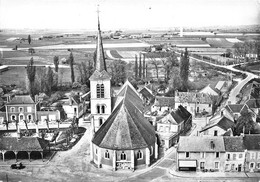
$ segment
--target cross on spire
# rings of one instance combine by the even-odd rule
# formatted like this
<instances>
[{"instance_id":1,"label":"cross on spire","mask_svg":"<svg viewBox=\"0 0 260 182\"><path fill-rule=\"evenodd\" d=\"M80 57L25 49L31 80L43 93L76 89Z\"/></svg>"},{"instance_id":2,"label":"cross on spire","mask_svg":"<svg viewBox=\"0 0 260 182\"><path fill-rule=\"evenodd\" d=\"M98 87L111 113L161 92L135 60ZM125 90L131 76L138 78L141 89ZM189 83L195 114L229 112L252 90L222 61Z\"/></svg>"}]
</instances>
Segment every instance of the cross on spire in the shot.
<instances>
[{"instance_id":1,"label":"cross on spire","mask_svg":"<svg viewBox=\"0 0 260 182\"><path fill-rule=\"evenodd\" d=\"M100 31L100 26L99 15L100 11L99 8L99 4L97 5L97 9L98 23L98 31Z\"/></svg>"}]
</instances>

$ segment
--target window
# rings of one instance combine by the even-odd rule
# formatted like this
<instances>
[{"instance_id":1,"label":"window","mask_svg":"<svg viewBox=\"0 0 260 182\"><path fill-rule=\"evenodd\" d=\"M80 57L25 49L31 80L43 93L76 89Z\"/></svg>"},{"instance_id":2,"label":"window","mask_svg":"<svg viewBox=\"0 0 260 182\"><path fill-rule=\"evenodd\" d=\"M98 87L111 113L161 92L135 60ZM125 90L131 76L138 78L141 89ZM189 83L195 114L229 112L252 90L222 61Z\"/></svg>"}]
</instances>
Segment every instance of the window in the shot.
<instances>
[{"instance_id":1,"label":"window","mask_svg":"<svg viewBox=\"0 0 260 182\"><path fill-rule=\"evenodd\" d=\"M104 84L97 84L96 88L97 90L97 98L104 98Z\"/></svg>"},{"instance_id":2,"label":"window","mask_svg":"<svg viewBox=\"0 0 260 182\"><path fill-rule=\"evenodd\" d=\"M250 168L254 168L254 163L252 161L250 164Z\"/></svg>"},{"instance_id":3,"label":"window","mask_svg":"<svg viewBox=\"0 0 260 182\"><path fill-rule=\"evenodd\" d=\"M126 160L126 155L123 151L121 154L121 160Z\"/></svg>"},{"instance_id":4,"label":"window","mask_svg":"<svg viewBox=\"0 0 260 182\"><path fill-rule=\"evenodd\" d=\"M105 158L107 159L111 158L110 157L108 150L106 150L105 154Z\"/></svg>"},{"instance_id":5,"label":"window","mask_svg":"<svg viewBox=\"0 0 260 182\"><path fill-rule=\"evenodd\" d=\"M16 116L15 115L11 115L11 119L12 121L16 120Z\"/></svg>"},{"instance_id":6,"label":"window","mask_svg":"<svg viewBox=\"0 0 260 182\"><path fill-rule=\"evenodd\" d=\"M102 112L100 113L105 113L105 106L103 104L101 107Z\"/></svg>"},{"instance_id":7,"label":"window","mask_svg":"<svg viewBox=\"0 0 260 182\"><path fill-rule=\"evenodd\" d=\"M211 104L209 104L209 107L211 107Z\"/></svg>"},{"instance_id":8,"label":"window","mask_svg":"<svg viewBox=\"0 0 260 182\"><path fill-rule=\"evenodd\" d=\"M13 107L11 107L10 110L10 112L15 112L15 108Z\"/></svg>"},{"instance_id":9,"label":"window","mask_svg":"<svg viewBox=\"0 0 260 182\"><path fill-rule=\"evenodd\" d=\"M230 154L227 154L227 158L229 161L230 157Z\"/></svg>"},{"instance_id":10,"label":"window","mask_svg":"<svg viewBox=\"0 0 260 182\"><path fill-rule=\"evenodd\" d=\"M95 152L97 155L98 151L97 148Z\"/></svg>"},{"instance_id":11,"label":"window","mask_svg":"<svg viewBox=\"0 0 260 182\"><path fill-rule=\"evenodd\" d=\"M260 163L257 163L257 168L260 169Z\"/></svg>"},{"instance_id":12,"label":"window","mask_svg":"<svg viewBox=\"0 0 260 182\"><path fill-rule=\"evenodd\" d=\"M101 118L99 118L99 125L100 127L103 123L103 119Z\"/></svg>"},{"instance_id":13,"label":"window","mask_svg":"<svg viewBox=\"0 0 260 182\"><path fill-rule=\"evenodd\" d=\"M236 154L233 154L233 160L236 160Z\"/></svg>"},{"instance_id":14,"label":"window","mask_svg":"<svg viewBox=\"0 0 260 182\"><path fill-rule=\"evenodd\" d=\"M205 158L205 154L207 154L205 152L201 152L201 158Z\"/></svg>"},{"instance_id":15,"label":"window","mask_svg":"<svg viewBox=\"0 0 260 182\"><path fill-rule=\"evenodd\" d=\"M213 149L215 148L215 145L213 141L211 141L210 145L212 150Z\"/></svg>"},{"instance_id":16,"label":"window","mask_svg":"<svg viewBox=\"0 0 260 182\"><path fill-rule=\"evenodd\" d=\"M218 131L216 130L214 130L214 136L218 136Z\"/></svg>"},{"instance_id":17,"label":"window","mask_svg":"<svg viewBox=\"0 0 260 182\"><path fill-rule=\"evenodd\" d=\"M216 152L216 158L219 158L219 152Z\"/></svg>"},{"instance_id":18,"label":"window","mask_svg":"<svg viewBox=\"0 0 260 182\"><path fill-rule=\"evenodd\" d=\"M232 164L231 166L231 170L234 170L235 166L235 164Z\"/></svg>"},{"instance_id":19,"label":"window","mask_svg":"<svg viewBox=\"0 0 260 182\"><path fill-rule=\"evenodd\" d=\"M137 154L137 159L142 159L143 157L143 153L139 150Z\"/></svg>"},{"instance_id":20,"label":"window","mask_svg":"<svg viewBox=\"0 0 260 182\"><path fill-rule=\"evenodd\" d=\"M239 154L239 158L242 158L243 156L243 154Z\"/></svg>"},{"instance_id":21,"label":"window","mask_svg":"<svg viewBox=\"0 0 260 182\"><path fill-rule=\"evenodd\" d=\"M23 112L23 108L21 107L19 107L19 112Z\"/></svg>"},{"instance_id":22,"label":"window","mask_svg":"<svg viewBox=\"0 0 260 182\"><path fill-rule=\"evenodd\" d=\"M205 169L205 162L200 162L200 168L201 170Z\"/></svg>"},{"instance_id":23,"label":"window","mask_svg":"<svg viewBox=\"0 0 260 182\"><path fill-rule=\"evenodd\" d=\"M190 156L189 152L186 152L185 154L186 158L189 158Z\"/></svg>"},{"instance_id":24,"label":"window","mask_svg":"<svg viewBox=\"0 0 260 182\"><path fill-rule=\"evenodd\" d=\"M150 154L151 155L153 155L153 147L151 145Z\"/></svg>"},{"instance_id":25,"label":"window","mask_svg":"<svg viewBox=\"0 0 260 182\"><path fill-rule=\"evenodd\" d=\"M199 107L197 107L197 112L199 112Z\"/></svg>"},{"instance_id":26,"label":"window","mask_svg":"<svg viewBox=\"0 0 260 182\"><path fill-rule=\"evenodd\" d=\"M32 119L32 115L30 113L28 116L27 114L27 118L30 122Z\"/></svg>"},{"instance_id":27,"label":"window","mask_svg":"<svg viewBox=\"0 0 260 182\"><path fill-rule=\"evenodd\" d=\"M215 169L218 169L219 167L219 162L215 162Z\"/></svg>"},{"instance_id":28,"label":"window","mask_svg":"<svg viewBox=\"0 0 260 182\"><path fill-rule=\"evenodd\" d=\"M78 113L77 112L77 108L74 108L74 114Z\"/></svg>"},{"instance_id":29,"label":"window","mask_svg":"<svg viewBox=\"0 0 260 182\"><path fill-rule=\"evenodd\" d=\"M24 119L24 116L22 115L19 116L20 120L20 121Z\"/></svg>"},{"instance_id":30,"label":"window","mask_svg":"<svg viewBox=\"0 0 260 182\"><path fill-rule=\"evenodd\" d=\"M101 106L97 105L97 113L100 113L100 107Z\"/></svg>"},{"instance_id":31,"label":"window","mask_svg":"<svg viewBox=\"0 0 260 182\"><path fill-rule=\"evenodd\" d=\"M32 107L27 107L27 112L32 112Z\"/></svg>"}]
</instances>

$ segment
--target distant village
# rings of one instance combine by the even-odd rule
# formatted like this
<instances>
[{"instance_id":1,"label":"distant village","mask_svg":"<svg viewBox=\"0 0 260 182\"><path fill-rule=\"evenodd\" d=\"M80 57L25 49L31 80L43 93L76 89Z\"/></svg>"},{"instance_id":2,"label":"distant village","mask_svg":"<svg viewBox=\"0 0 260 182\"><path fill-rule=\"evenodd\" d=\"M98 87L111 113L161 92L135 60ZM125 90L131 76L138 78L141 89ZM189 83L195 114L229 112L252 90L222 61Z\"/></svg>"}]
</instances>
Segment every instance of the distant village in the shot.
<instances>
[{"instance_id":1,"label":"distant village","mask_svg":"<svg viewBox=\"0 0 260 182\"><path fill-rule=\"evenodd\" d=\"M174 148L176 152L176 164L175 171L228 172L260 172L260 81L257 77L244 84L238 95L234 99L230 99L232 89L236 86L233 79L220 80L214 84L210 84L200 90L192 91L175 91L173 96L166 95L168 87L162 88L155 87L149 78L144 84L136 86L127 79L120 88L114 90L111 85L112 76L108 73L105 58L100 27L98 27L96 54L93 74L89 78L90 90L69 92L62 95L56 95L50 98L46 93L39 93L34 96L21 94L13 88L0 88L0 130L1 134L0 143L1 158L3 162L10 160L20 161L25 155L28 160L41 160L46 161L55 152L70 150L80 141L86 130L90 131L90 153L91 163L97 168L103 168L115 171L120 170L135 170L147 168L153 164ZM116 32L112 38L117 39L121 32ZM88 123L90 128L81 127L83 123ZM196 75L200 71L191 71L191 75Z\"/></svg>"}]
</instances>

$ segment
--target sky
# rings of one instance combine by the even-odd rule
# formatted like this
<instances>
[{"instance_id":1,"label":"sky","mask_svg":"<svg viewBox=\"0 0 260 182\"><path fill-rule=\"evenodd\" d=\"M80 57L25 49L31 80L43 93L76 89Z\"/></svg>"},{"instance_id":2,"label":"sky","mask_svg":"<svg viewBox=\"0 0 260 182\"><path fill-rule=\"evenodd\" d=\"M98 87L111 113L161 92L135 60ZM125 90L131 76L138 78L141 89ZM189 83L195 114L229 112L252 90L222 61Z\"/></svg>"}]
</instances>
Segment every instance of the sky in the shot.
<instances>
[{"instance_id":1,"label":"sky","mask_svg":"<svg viewBox=\"0 0 260 182\"><path fill-rule=\"evenodd\" d=\"M97 26L97 7L99 4L101 28L104 30L131 29L142 29L163 28L178 27L182 26L187 27L199 27L225 25L243 25L260 24L260 0L0 0L0 28L4 28L21 29L25 28L34 29L81 29L94 30Z\"/></svg>"}]
</instances>

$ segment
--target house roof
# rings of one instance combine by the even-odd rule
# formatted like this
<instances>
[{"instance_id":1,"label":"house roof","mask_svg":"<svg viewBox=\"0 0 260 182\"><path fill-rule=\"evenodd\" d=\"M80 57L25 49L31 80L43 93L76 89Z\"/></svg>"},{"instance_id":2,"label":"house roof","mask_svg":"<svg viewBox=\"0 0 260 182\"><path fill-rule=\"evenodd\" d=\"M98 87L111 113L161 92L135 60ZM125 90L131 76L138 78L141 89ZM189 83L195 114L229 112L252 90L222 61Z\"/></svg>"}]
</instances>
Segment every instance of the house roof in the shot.
<instances>
[{"instance_id":1,"label":"house roof","mask_svg":"<svg viewBox=\"0 0 260 182\"><path fill-rule=\"evenodd\" d=\"M208 88L212 90L214 92L215 92L216 95L219 95L220 93L221 92L212 85L210 84L208 85L198 92L202 93L206 93L203 91L206 90Z\"/></svg>"},{"instance_id":2,"label":"house roof","mask_svg":"<svg viewBox=\"0 0 260 182\"><path fill-rule=\"evenodd\" d=\"M222 116L220 117L214 118L213 120L204 127L202 129L200 132L202 132L211 128L215 126L217 126L221 128L226 131L230 128L233 128L235 126L234 122L227 118L228 117Z\"/></svg>"},{"instance_id":3,"label":"house roof","mask_svg":"<svg viewBox=\"0 0 260 182\"><path fill-rule=\"evenodd\" d=\"M156 106L162 107L164 106L173 107L175 103L174 101L175 101L174 97L168 97L156 96L154 104Z\"/></svg>"},{"instance_id":4,"label":"house roof","mask_svg":"<svg viewBox=\"0 0 260 182\"><path fill-rule=\"evenodd\" d=\"M19 139L15 137L1 137L0 140L0 150L13 151L43 151L48 145L48 143L44 140L40 138L36 137L23 137Z\"/></svg>"},{"instance_id":5,"label":"house roof","mask_svg":"<svg viewBox=\"0 0 260 182\"><path fill-rule=\"evenodd\" d=\"M147 147L151 145L155 142L155 132L153 126L145 119L141 110L143 108L141 99L132 86L127 83L123 87L117 96L121 98L117 100L119 100L111 114L103 125L99 129L96 133L92 141L94 144L102 148L117 150L129 150Z\"/></svg>"},{"instance_id":6,"label":"house roof","mask_svg":"<svg viewBox=\"0 0 260 182\"><path fill-rule=\"evenodd\" d=\"M142 93L142 96L148 99L150 99L154 97L154 95L153 95L151 90L146 87L143 87L139 92L141 95Z\"/></svg>"},{"instance_id":7,"label":"house roof","mask_svg":"<svg viewBox=\"0 0 260 182\"><path fill-rule=\"evenodd\" d=\"M218 81L218 82L215 87L216 89L220 90L225 86L226 82L227 81Z\"/></svg>"},{"instance_id":8,"label":"house roof","mask_svg":"<svg viewBox=\"0 0 260 182\"><path fill-rule=\"evenodd\" d=\"M9 105L24 104L35 104L35 103L30 95L16 95L10 102L5 105Z\"/></svg>"},{"instance_id":9,"label":"house roof","mask_svg":"<svg viewBox=\"0 0 260 182\"><path fill-rule=\"evenodd\" d=\"M180 136L179 141L179 143L177 151L180 152L224 152L225 150L224 141L222 136Z\"/></svg>"},{"instance_id":10,"label":"house roof","mask_svg":"<svg viewBox=\"0 0 260 182\"><path fill-rule=\"evenodd\" d=\"M260 134L255 134L251 135L244 135L243 139L244 143L245 149L250 150L260 150Z\"/></svg>"},{"instance_id":11,"label":"house roof","mask_svg":"<svg viewBox=\"0 0 260 182\"><path fill-rule=\"evenodd\" d=\"M224 139L225 150L228 152L243 152L244 150L243 138L242 137L234 136L226 136L222 139Z\"/></svg>"},{"instance_id":12,"label":"house roof","mask_svg":"<svg viewBox=\"0 0 260 182\"><path fill-rule=\"evenodd\" d=\"M248 106L245 104L231 104L229 105L228 105L225 107L227 111L229 111L231 113L240 113L245 110L248 110Z\"/></svg>"},{"instance_id":13,"label":"house roof","mask_svg":"<svg viewBox=\"0 0 260 182\"><path fill-rule=\"evenodd\" d=\"M211 99L210 95L204 93L188 92L176 92L175 97L175 103L196 103L198 102L202 104L210 104L212 103L212 99Z\"/></svg>"}]
</instances>

